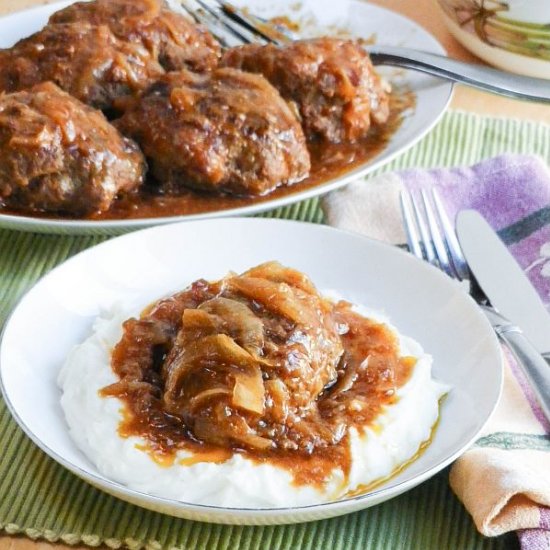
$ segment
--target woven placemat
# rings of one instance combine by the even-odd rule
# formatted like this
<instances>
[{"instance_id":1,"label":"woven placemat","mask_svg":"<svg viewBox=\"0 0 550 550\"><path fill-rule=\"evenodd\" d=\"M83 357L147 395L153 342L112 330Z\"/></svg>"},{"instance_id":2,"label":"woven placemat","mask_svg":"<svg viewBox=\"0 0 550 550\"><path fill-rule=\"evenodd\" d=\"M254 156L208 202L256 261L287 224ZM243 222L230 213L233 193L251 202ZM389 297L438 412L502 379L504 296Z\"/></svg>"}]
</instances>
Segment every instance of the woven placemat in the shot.
<instances>
[{"instance_id":1,"label":"woven placemat","mask_svg":"<svg viewBox=\"0 0 550 550\"><path fill-rule=\"evenodd\" d=\"M127 544L130 548L204 550L321 549L339 550L344 548L395 549L503 549L517 546L515 534L487 540L478 534L470 518L448 487L446 470L412 491L379 506L339 518L311 523L287 526L257 527L222 526L176 519L132 506L100 492L63 469L36 447L14 423L0 398L0 528L11 534L23 534L34 538L117 548ZM550 161L550 126L516 120L488 118L457 112L447 114L436 128L417 145L381 170L470 164L502 152L535 153ZM23 293L46 272L72 255L107 239L101 236L60 236L0 231L0 323L4 323L9 313ZM323 219L318 199L311 200L269 212L262 216L292 219L322 223ZM514 228L507 238L523 228Z\"/></svg>"}]
</instances>

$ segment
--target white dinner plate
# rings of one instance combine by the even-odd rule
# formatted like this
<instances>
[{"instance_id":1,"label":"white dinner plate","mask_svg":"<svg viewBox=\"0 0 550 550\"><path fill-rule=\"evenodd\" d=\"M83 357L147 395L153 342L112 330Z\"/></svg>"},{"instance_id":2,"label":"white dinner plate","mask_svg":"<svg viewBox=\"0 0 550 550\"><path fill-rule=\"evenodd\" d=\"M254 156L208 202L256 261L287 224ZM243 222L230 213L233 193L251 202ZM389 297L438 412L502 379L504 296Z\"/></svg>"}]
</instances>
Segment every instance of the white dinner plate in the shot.
<instances>
[{"instance_id":1,"label":"white dinner plate","mask_svg":"<svg viewBox=\"0 0 550 550\"><path fill-rule=\"evenodd\" d=\"M398 249L360 236L319 225L277 220L236 218L190 222L152 228L119 237L80 253L49 273L22 299L6 325L0 345L0 384L8 407L23 430L44 451L69 470L95 486L134 504L180 517L211 522L243 524L274 524L315 520L356 511L392 498L426 480L458 457L474 441L489 418L499 398L502 379L501 350L490 325L473 300L457 284L435 268ZM364 495L324 504L290 508L262 509L226 508L193 504L140 493L103 476L72 441L60 404L61 393L56 383L57 374L70 349L90 335L92 324L98 313L114 303L146 305L166 294L179 290L198 278L218 279L230 270L241 271L267 260L276 260L307 273L319 289L333 289L349 300L387 315L399 331L416 339L433 358L433 376L452 387L442 403L440 421L432 441L418 459L393 478Z\"/></svg>"},{"instance_id":2,"label":"white dinner plate","mask_svg":"<svg viewBox=\"0 0 550 550\"><path fill-rule=\"evenodd\" d=\"M430 130L446 110L452 95L453 85L449 82L415 72L399 69L381 68L380 72L386 75L395 84L410 90L416 95L416 106L404 114L403 122L384 149L368 162L341 176L314 187L283 196L236 208L190 215L158 218L87 221L83 220L50 219L18 215L0 214L0 227L39 232L62 233L104 233L111 234L176 221L252 214L271 209L319 195L343 186L383 165L414 144ZM347 22L339 26L354 36L368 38L375 36L378 43L403 46L436 53L445 54L444 49L431 34L412 21L391 11L357 0L349 0L349 16ZM50 14L72 2L59 2L10 15L0 19L0 48L10 46L19 39L40 29L46 22ZM328 10L326 2L320 2L317 8ZM331 34L330 28L324 34Z\"/></svg>"}]
</instances>

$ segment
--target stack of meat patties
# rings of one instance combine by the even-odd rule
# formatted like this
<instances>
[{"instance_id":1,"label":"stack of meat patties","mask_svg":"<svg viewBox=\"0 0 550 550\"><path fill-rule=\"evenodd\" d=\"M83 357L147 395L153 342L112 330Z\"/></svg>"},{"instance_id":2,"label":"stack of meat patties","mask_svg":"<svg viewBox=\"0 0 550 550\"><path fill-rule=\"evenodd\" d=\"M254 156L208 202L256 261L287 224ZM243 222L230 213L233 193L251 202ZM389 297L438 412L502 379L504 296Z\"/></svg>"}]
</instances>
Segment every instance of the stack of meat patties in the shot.
<instances>
[{"instance_id":1,"label":"stack of meat patties","mask_svg":"<svg viewBox=\"0 0 550 550\"><path fill-rule=\"evenodd\" d=\"M251 196L267 194L280 185L291 185L307 177L311 168L308 144L317 140L339 143L364 139L372 125L384 125L389 115L389 88L375 72L365 50L356 42L331 38L298 41L284 46L246 45L224 51L207 31L171 9L161 0L99 0L77 3L53 14L45 28L0 53L0 206L27 213L44 212L83 217L107 210L120 195L138 192L143 186L154 185L158 192L177 195L190 188L207 192Z\"/></svg>"}]
</instances>

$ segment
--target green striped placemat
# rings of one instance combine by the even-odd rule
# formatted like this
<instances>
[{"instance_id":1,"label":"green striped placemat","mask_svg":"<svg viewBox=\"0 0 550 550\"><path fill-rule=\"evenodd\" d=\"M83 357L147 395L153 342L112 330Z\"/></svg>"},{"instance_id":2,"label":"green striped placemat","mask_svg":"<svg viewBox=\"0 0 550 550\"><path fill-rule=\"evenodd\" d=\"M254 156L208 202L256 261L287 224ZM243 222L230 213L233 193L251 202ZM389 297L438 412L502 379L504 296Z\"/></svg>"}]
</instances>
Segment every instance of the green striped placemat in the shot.
<instances>
[{"instance_id":1,"label":"green striped placemat","mask_svg":"<svg viewBox=\"0 0 550 550\"><path fill-rule=\"evenodd\" d=\"M0 399L0 528L11 534L23 534L35 538L117 548L125 544L131 548L203 550L324 549L337 550L346 548L393 549L501 549L518 545L514 534L492 539L484 538L477 533L471 519L449 489L445 471L419 487L393 500L365 511L330 520L291 526L254 527L223 526L180 520L132 506L100 492L66 471L34 446L16 425ZM427 167L469 164L502 152L537 153L550 162L550 126L507 119L484 118L464 113L450 112L426 138L382 170L412 167ZM70 256L105 239L101 236L73 237L0 231L0 319L2 324L21 295L46 272ZM263 216L323 222L318 199L308 201L269 212Z\"/></svg>"}]
</instances>

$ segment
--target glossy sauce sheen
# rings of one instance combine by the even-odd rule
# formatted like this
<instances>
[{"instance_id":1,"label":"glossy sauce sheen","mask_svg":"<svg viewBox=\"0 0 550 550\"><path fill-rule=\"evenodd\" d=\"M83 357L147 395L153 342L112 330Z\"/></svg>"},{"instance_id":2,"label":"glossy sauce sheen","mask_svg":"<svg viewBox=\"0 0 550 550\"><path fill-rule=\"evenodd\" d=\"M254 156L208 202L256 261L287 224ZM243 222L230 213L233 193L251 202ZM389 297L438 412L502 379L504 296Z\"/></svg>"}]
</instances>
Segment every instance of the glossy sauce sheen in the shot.
<instances>
[{"instance_id":1,"label":"glossy sauce sheen","mask_svg":"<svg viewBox=\"0 0 550 550\"><path fill-rule=\"evenodd\" d=\"M77 219L98 220L108 220L154 218L188 215L239 208L279 199L317 187L335 178L342 176L372 159L381 153L402 123L404 111L414 107L415 99L413 92L398 90L391 95L390 104L390 115L386 124L380 128L373 127L367 138L358 142L334 144L321 142L308 144L312 162L310 177L293 185L279 188L264 196L248 197L202 193L190 190L177 196L161 195L154 192L155 186L152 182L139 191L117 199L108 211ZM60 216L39 211L34 211L32 217L55 219ZM19 215L24 215L19 212L8 208L2 208L0 212ZM65 215L64 219L75 219L73 215Z\"/></svg>"},{"instance_id":2,"label":"glossy sauce sheen","mask_svg":"<svg viewBox=\"0 0 550 550\"><path fill-rule=\"evenodd\" d=\"M414 107L415 99L411 92L396 92L390 98L390 115L386 124L379 128L373 127L367 138L353 143L308 143L312 166L310 176L303 180L290 186L280 187L267 195L252 197L242 197L227 195L216 195L191 191L178 196L159 195L145 191L119 199L108 211L96 215L90 218L100 220L148 218L196 214L244 207L282 198L308 190L321 185L335 178L340 177L371 160L382 152L402 123L404 110Z\"/></svg>"},{"instance_id":3,"label":"glossy sauce sheen","mask_svg":"<svg viewBox=\"0 0 550 550\"><path fill-rule=\"evenodd\" d=\"M385 407L396 401L396 389L407 383L417 359L410 357L400 357L396 337L386 326L369 320L354 312L346 301L333 304L321 298L321 303L330 321L339 327L342 353L336 367L334 379L330 380L304 411L302 420L316 436L313 443L293 449L284 445L286 436L273 437L273 447L267 449L251 448L240 445L218 445L201 441L179 415L167 413L163 398L166 388L163 371L181 325L184 310L194 309L220 293L220 284L198 281L185 291L155 303L144 311L139 319L125 321L123 337L112 352L112 368L121 381L101 390L103 396L116 396L125 403L124 417L119 427L121 437L141 436L148 442L144 448L162 466L173 465L178 450L189 450L195 455L180 461L183 466L201 462L222 463L236 452L259 463L266 462L290 470L296 485L321 485L336 465L342 468L346 479L351 467L351 458L347 441L349 428L354 427L361 433L368 425L376 429L375 420ZM269 415L264 415L264 428L269 428ZM189 379L191 385L199 383L195 375ZM264 381L269 378L269 369L264 374Z\"/></svg>"}]
</instances>

